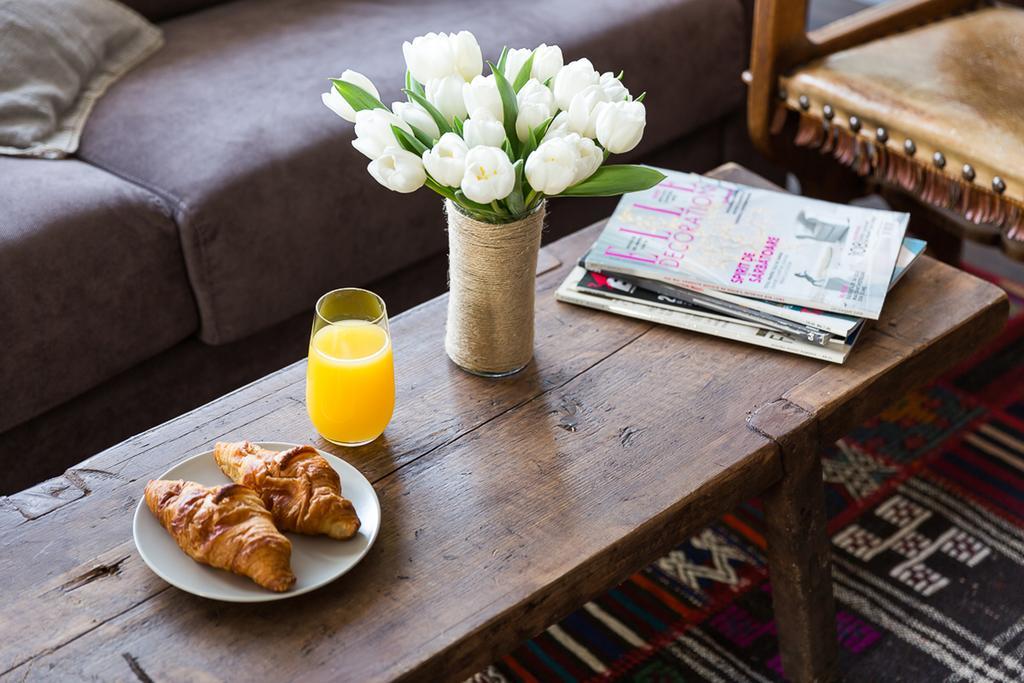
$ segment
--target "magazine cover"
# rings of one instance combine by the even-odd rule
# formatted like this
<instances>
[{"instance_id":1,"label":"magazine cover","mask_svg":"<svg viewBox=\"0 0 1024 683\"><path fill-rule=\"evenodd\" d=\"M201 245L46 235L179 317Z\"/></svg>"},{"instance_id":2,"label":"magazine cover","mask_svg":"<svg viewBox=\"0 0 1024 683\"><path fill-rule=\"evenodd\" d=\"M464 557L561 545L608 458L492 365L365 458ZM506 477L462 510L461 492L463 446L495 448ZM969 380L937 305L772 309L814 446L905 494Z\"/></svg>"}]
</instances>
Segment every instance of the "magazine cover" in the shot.
<instances>
[{"instance_id":1,"label":"magazine cover","mask_svg":"<svg viewBox=\"0 0 1024 683\"><path fill-rule=\"evenodd\" d=\"M700 291L711 290L870 319L878 319L908 222L908 214L835 204L773 191L757 189L692 174L661 169L668 178L649 190L624 195L585 261L588 269L652 279Z\"/></svg>"}]
</instances>

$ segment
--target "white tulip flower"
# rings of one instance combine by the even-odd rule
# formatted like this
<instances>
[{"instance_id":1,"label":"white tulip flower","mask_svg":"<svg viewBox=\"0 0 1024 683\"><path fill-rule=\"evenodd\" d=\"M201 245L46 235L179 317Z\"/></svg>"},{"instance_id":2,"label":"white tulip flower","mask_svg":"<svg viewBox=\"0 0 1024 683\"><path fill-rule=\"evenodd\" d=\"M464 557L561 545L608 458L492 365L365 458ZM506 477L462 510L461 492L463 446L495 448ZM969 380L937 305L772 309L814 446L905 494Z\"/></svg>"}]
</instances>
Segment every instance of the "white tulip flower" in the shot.
<instances>
[{"instance_id":1,"label":"white tulip flower","mask_svg":"<svg viewBox=\"0 0 1024 683\"><path fill-rule=\"evenodd\" d=\"M557 106L562 110L568 110L573 97L588 86L598 84L600 77L589 59L584 58L569 63L562 67L554 77L552 88Z\"/></svg>"},{"instance_id":2,"label":"white tulip flower","mask_svg":"<svg viewBox=\"0 0 1024 683\"><path fill-rule=\"evenodd\" d=\"M529 136L529 131L539 126L546 121L552 115L543 104L523 104L519 109L519 113L515 121L515 133L520 141L525 141Z\"/></svg>"},{"instance_id":3,"label":"white tulip flower","mask_svg":"<svg viewBox=\"0 0 1024 683\"><path fill-rule=\"evenodd\" d=\"M507 155L503 150L497 147L480 146L470 149L465 158L465 169L460 188L469 200L483 204L507 197L513 190L515 182L515 173Z\"/></svg>"},{"instance_id":4,"label":"white tulip flower","mask_svg":"<svg viewBox=\"0 0 1024 683\"><path fill-rule=\"evenodd\" d=\"M577 155L574 170L574 177L570 185L575 185L590 177L604 162L604 153L591 138L580 136L574 132L562 138L568 144L573 147Z\"/></svg>"},{"instance_id":5,"label":"white tulip flower","mask_svg":"<svg viewBox=\"0 0 1024 683\"><path fill-rule=\"evenodd\" d=\"M605 101L605 92L600 85L589 85L573 97L568 110L567 124L570 131L575 132L583 136L591 138L595 137L596 111L597 106Z\"/></svg>"},{"instance_id":6,"label":"white tulip flower","mask_svg":"<svg viewBox=\"0 0 1024 683\"><path fill-rule=\"evenodd\" d=\"M430 33L414 38L412 42L405 41L402 47L407 67L413 78L423 84L435 79L440 79L456 73L456 57L452 47L452 41L447 34Z\"/></svg>"},{"instance_id":7,"label":"white tulip flower","mask_svg":"<svg viewBox=\"0 0 1024 683\"><path fill-rule=\"evenodd\" d=\"M470 112L485 110L496 120L503 121L503 110L500 96L495 79L493 74L488 76L477 75L471 82L462 85L462 95L466 110Z\"/></svg>"},{"instance_id":8,"label":"white tulip flower","mask_svg":"<svg viewBox=\"0 0 1024 683\"><path fill-rule=\"evenodd\" d=\"M432 116L428 113L420 106L414 103L406 102L392 102L392 111L410 126L420 130L431 138L436 140L440 135L439 129Z\"/></svg>"},{"instance_id":9,"label":"white tulip flower","mask_svg":"<svg viewBox=\"0 0 1024 683\"><path fill-rule=\"evenodd\" d=\"M502 122L496 119L488 109L478 109L470 112L470 118L465 121L463 127L463 138L470 149L480 146L495 147L501 147L506 138L506 133Z\"/></svg>"},{"instance_id":10,"label":"white tulip flower","mask_svg":"<svg viewBox=\"0 0 1024 683\"><path fill-rule=\"evenodd\" d=\"M367 168L370 174L382 185L391 190L402 193L408 193L413 192L424 185L426 177L422 161L414 154L395 146L389 146L383 150L382 154L370 162Z\"/></svg>"},{"instance_id":11,"label":"white tulip flower","mask_svg":"<svg viewBox=\"0 0 1024 683\"><path fill-rule=\"evenodd\" d=\"M441 184L450 187L459 187L465 172L465 158L468 152L467 144L456 133L444 133L431 150L425 151L422 156L423 165L431 176Z\"/></svg>"},{"instance_id":12,"label":"white tulip flower","mask_svg":"<svg viewBox=\"0 0 1024 683\"><path fill-rule=\"evenodd\" d=\"M436 107L449 122L453 117L465 118L467 112L464 101L462 88L465 84L460 75L453 74L445 77L428 81L425 85L425 95L428 101Z\"/></svg>"},{"instance_id":13,"label":"white tulip flower","mask_svg":"<svg viewBox=\"0 0 1024 683\"><path fill-rule=\"evenodd\" d=\"M560 47L556 45L549 46L543 43L534 50L534 58L531 76L542 83L555 76L563 65L563 55Z\"/></svg>"},{"instance_id":14,"label":"white tulip flower","mask_svg":"<svg viewBox=\"0 0 1024 683\"><path fill-rule=\"evenodd\" d=\"M542 105L538 104L525 104L519 108L516 123L516 133L519 140L524 141L528 139L531 130L541 124L550 117L550 111Z\"/></svg>"},{"instance_id":15,"label":"white tulip flower","mask_svg":"<svg viewBox=\"0 0 1024 683\"><path fill-rule=\"evenodd\" d=\"M504 74L511 84L518 75L522 67L529 58L533 51L527 48L508 49L505 63Z\"/></svg>"},{"instance_id":16,"label":"white tulip flower","mask_svg":"<svg viewBox=\"0 0 1024 683\"><path fill-rule=\"evenodd\" d=\"M355 122L355 112L351 106L332 84L330 90L322 94L322 102L336 114L349 122ZM379 93L371 81L364 74L351 70L346 70L336 79L357 86L379 100Z\"/></svg>"},{"instance_id":17,"label":"white tulip flower","mask_svg":"<svg viewBox=\"0 0 1024 683\"><path fill-rule=\"evenodd\" d=\"M538 104L544 106L549 112L549 116L554 113L554 97L550 89L542 84L539 80L531 78L522 86L517 95L517 105L522 106L529 104Z\"/></svg>"},{"instance_id":18,"label":"white tulip flower","mask_svg":"<svg viewBox=\"0 0 1024 683\"><path fill-rule=\"evenodd\" d=\"M606 101L611 102L616 102L630 99L630 92L616 76L611 72L606 72L601 74L599 84L605 94Z\"/></svg>"},{"instance_id":19,"label":"white tulip flower","mask_svg":"<svg viewBox=\"0 0 1024 683\"><path fill-rule=\"evenodd\" d=\"M482 75L483 65L481 49L474 35L466 30L456 33L449 34L449 41L454 60L455 70L464 81L470 81L477 76Z\"/></svg>"},{"instance_id":20,"label":"white tulip flower","mask_svg":"<svg viewBox=\"0 0 1024 683\"><path fill-rule=\"evenodd\" d=\"M557 114L554 118L541 142L545 142L549 140L564 137L571 133L568 124L568 120L569 116L568 112L562 111Z\"/></svg>"},{"instance_id":21,"label":"white tulip flower","mask_svg":"<svg viewBox=\"0 0 1024 683\"><path fill-rule=\"evenodd\" d=\"M530 131L548 119L554 112L554 100L551 90L535 79L530 79L520 90L517 95L518 113L516 124L517 137L523 142L527 139Z\"/></svg>"},{"instance_id":22,"label":"white tulip flower","mask_svg":"<svg viewBox=\"0 0 1024 683\"><path fill-rule=\"evenodd\" d=\"M642 137L646 122L646 113L643 103L635 101L622 101L611 103L602 103L598 105L596 121L596 129L597 139L607 151L618 154L627 152L636 147Z\"/></svg>"},{"instance_id":23,"label":"white tulip flower","mask_svg":"<svg viewBox=\"0 0 1024 683\"><path fill-rule=\"evenodd\" d=\"M530 77L537 80L543 84L547 80L554 77L563 66L563 57L560 47L547 45L543 43L533 50L522 48L509 50L506 59L504 74L510 82L517 77L522 67L532 54L533 62Z\"/></svg>"},{"instance_id":24,"label":"white tulip flower","mask_svg":"<svg viewBox=\"0 0 1024 683\"><path fill-rule=\"evenodd\" d=\"M378 108L356 112L354 130L357 137L353 140L352 145L371 160L378 158L389 147L400 147L390 126L395 125L411 134L412 132L407 123L390 111Z\"/></svg>"},{"instance_id":25,"label":"white tulip flower","mask_svg":"<svg viewBox=\"0 0 1024 683\"><path fill-rule=\"evenodd\" d=\"M532 188L549 196L558 195L574 182L578 155L575 146L566 138L557 138L543 143L526 159L524 170L526 178Z\"/></svg>"}]
</instances>

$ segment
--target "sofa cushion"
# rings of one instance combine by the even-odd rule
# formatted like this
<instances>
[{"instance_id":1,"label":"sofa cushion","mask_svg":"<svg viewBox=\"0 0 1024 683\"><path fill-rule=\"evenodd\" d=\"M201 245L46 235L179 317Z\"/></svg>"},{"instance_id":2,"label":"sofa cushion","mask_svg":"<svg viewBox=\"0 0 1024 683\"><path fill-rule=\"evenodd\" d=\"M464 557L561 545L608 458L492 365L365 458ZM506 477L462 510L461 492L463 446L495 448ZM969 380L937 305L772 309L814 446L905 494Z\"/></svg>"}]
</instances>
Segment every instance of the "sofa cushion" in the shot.
<instances>
[{"instance_id":1,"label":"sofa cushion","mask_svg":"<svg viewBox=\"0 0 1024 683\"><path fill-rule=\"evenodd\" d=\"M199 322L187 279L177 231L165 204L150 192L77 160L51 161L0 157L0 322L3 352L0 356L0 383L5 397L0 402L0 432L58 404L178 342L196 330Z\"/></svg>"},{"instance_id":2,"label":"sofa cushion","mask_svg":"<svg viewBox=\"0 0 1024 683\"><path fill-rule=\"evenodd\" d=\"M328 85L327 78L351 67L370 76L386 103L399 99L404 71L401 41L430 30L471 30L479 37L485 56L495 59L501 47L559 43L567 60L589 55L600 70L623 69L633 92L648 91L648 129L640 152L660 146L738 106L744 96L739 76L746 60L744 10L741 0L535 0L512 3L468 3L458 0L419 3L292 0L249 0L220 6L164 23L166 47L120 82L98 105L84 134L80 155L90 162L149 187L173 203L202 320L201 337L211 343L229 342L311 306L320 294L333 287L366 283L446 248L440 199L427 191L400 197L378 186L366 173L366 160L350 146L354 130L321 105L320 94Z\"/></svg>"}]
</instances>

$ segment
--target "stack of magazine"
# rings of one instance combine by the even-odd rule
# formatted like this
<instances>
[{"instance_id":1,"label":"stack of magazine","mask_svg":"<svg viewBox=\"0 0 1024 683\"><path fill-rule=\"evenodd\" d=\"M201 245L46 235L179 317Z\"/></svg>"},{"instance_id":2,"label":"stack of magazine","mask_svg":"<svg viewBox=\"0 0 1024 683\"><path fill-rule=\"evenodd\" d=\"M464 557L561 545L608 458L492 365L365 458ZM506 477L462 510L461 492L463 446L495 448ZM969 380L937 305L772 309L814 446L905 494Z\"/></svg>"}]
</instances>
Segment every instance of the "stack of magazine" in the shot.
<instances>
[{"instance_id":1,"label":"stack of magazine","mask_svg":"<svg viewBox=\"0 0 1024 683\"><path fill-rule=\"evenodd\" d=\"M923 241L905 237L908 214L835 204L686 173L664 171L668 178L647 191L625 194L596 242L556 292L561 301L842 364L869 321L879 319L887 294L926 247Z\"/></svg>"}]
</instances>

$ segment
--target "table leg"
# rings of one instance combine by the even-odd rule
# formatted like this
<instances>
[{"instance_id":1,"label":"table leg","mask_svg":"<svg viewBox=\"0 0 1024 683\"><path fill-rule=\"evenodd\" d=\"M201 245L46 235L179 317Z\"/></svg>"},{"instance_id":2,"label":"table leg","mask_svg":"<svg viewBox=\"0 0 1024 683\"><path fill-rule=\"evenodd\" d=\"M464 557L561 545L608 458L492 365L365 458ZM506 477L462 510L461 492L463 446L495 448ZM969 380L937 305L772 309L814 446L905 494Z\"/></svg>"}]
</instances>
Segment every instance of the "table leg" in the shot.
<instances>
[{"instance_id":1,"label":"table leg","mask_svg":"<svg viewBox=\"0 0 1024 683\"><path fill-rule=\"evenodd\" d=\"M791 466L782 479L764 495L767 548L774 611L784 671L789 679L798 683L836 680L837 648L834 601L830 571L830 546L827 533L821 463L814 440L807 440L803 448L816 448L810 453L787 453L785 460Z\"/></svg>"}]
</instances>

